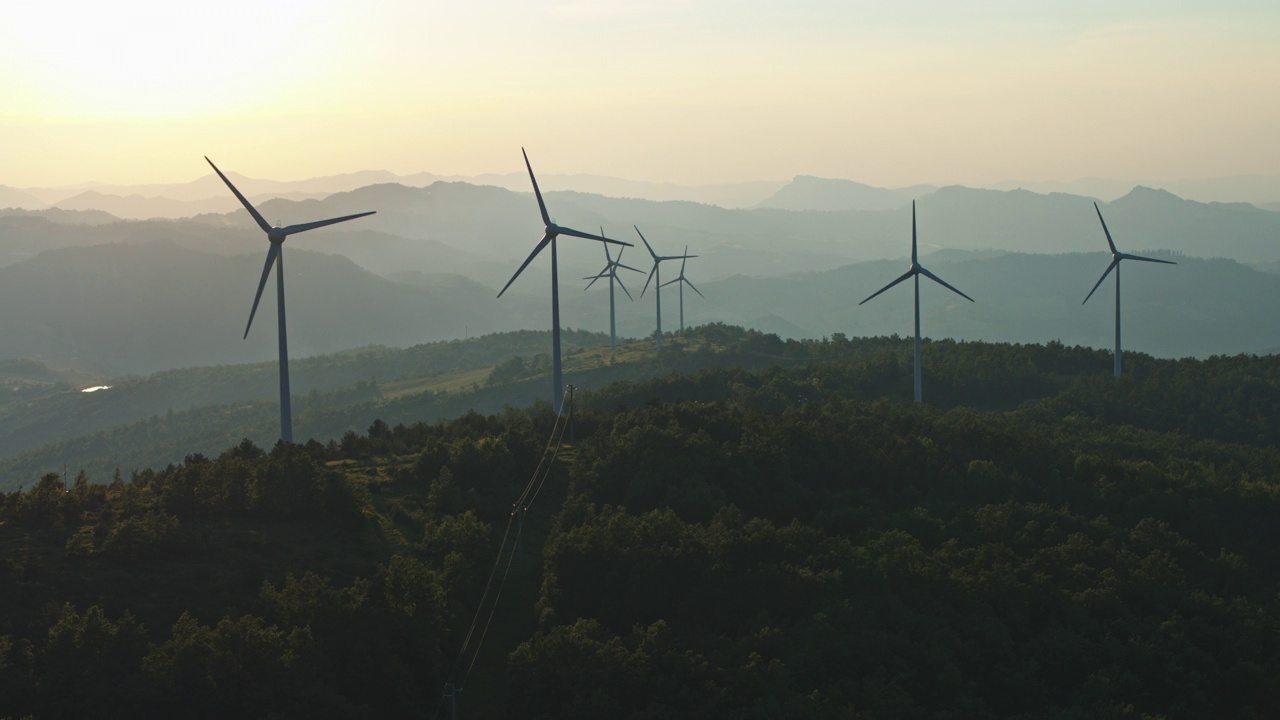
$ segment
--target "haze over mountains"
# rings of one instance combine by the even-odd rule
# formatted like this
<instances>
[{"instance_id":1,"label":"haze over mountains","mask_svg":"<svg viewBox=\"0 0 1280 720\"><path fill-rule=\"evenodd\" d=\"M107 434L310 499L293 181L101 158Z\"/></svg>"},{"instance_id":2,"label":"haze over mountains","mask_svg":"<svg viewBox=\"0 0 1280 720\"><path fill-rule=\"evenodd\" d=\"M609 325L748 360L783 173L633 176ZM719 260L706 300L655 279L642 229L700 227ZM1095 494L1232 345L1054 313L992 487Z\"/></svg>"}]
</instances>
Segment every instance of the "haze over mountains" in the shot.
<instances>
[{"instance_id":1,"label":"haze over mountains","mask_svg":"<svg viewBox=\"0 0 1280 720\"><path fill-rule=\"evenodd\" d=\"M179 218L212 212L232 212L240 207L217 180L203 176L188 183L121 185L93 183L57 188L14 188L0 185L0 208L42 209L46 208L103 210L123 219ZM462 182L527 192L528 179L524 173L484 174L475 176L441 175L425 172L403 176L380 170L321 177L295 181L280 181L248 177L235 172L226 173L254 204L270 198L301 199L318 197L377 184L397 184L413 187L424 187L437 182ZM541 180L544 190L572 190L618 197L634 197L660 201L683 200L727 207L750 207L788 184L782 181L761 181L695 186L637 181L589 174L549 175Z\"/></svg>"},{"instance_id":2,"label":"haze over mountains","mask_svg":"<svg viewBox=\"0 0 1280 720\"><path fill-rule=\"evenodd\" d=\"M101 375L148 373L167 368L267 360L275 353L270 327L240 340L262 251L262 239L247 214L238 208L184 219L116 220L101 210L0 210L0 358L28 357ZM512 286L510 299L493 297L538 239L538 217L531 193L462 182L435 182L424 187L385 182L308 198L306 192L379 178L374 173L318 179L308 187L283 183L250 186L250 192L292 192L297 198L273 197L258 205L267 219L279 224L377 209L357 227L330 228L289 241L294 348L297 357L372 344L397 346L546 325L549 278L542 263ZM857 301L901 272L909 246L911 193L803 176L747 209L563 191L545 193L554 218L634 243L632 224L639 225L661 253L691 248L688 276L709 298L686 297L687 324L721 321L797 337L907 333L910 314L896 301L856 308ZM1089 197L952 187L917 188L921 253L948 250L929 263L950 265L948 278L979 301L976 306L952 308L925 290L926 336L1029 342L1053 340L1103 347L1111 345L1108 292L1084 309L1078 303L1106 264L1105 243ZM1280 330L1255 310L1275 303L1280 277L1264 272L1280 263L1280 214L1246 204L1201 203L1140 186L1102 207L1117 242L1125 251L1185 254L1177 268L1135 268L1125 309L1131 348L1171 356L1270 351L1280 346ZM603 253L590 242L560 242L564 326L606 330L608 305L602 287L575 293L604 263ZM653 289L641 300L644 274L623 273L636 303L619 293L619 332L637 338L653 332ZM665 289L664 329L679 327L675 287ZM648 271L649 261L642 247L627 249L623 261ZM211 176L186 186L186 204L218 178Z\"/></svg>"},{"instance_id":3,"label":"haze over mountains","mask_svg":"<svg viewBox=\"0 0 1280 720\"><path fill-rule=\"evenodd\" d=\"M638 224L660 253L695 253L685 273L707 297L685 293L685 325L727 323L793 338L911 334L910 286L895 288L874 304L857 303L906 269L911 230L910 203L917 198L921 255L928 266L978 301L971 305L927 283L922 290L922 331L929 338L1110 347L1113 343L1113 287L1109 282L1087 306L1080 303L1109 261L1091 197L1055 192L923 186L896 190L802 175L784 186L751 188L750 208L552 189L544 194L554 219L631 242ZM68 448L33 448L85 434L73 456L100 459L95 448L141 432L151 462L181 456L213 418L239 413L267 440L273 432L275 332L269 321L241 339L262 257L262 235L244 209L199 196L218 180L211 175L168 197L133 198L90 189L51 208L0 210L0 359L16 368L13 400L0 406L0 416L27 423L7 453L28 450L32 469ZM537 206L518 174L509 188L460 181L386 182L386 173L316 179L312 184L245 182L266 219L279 224L378 210L357 225L327 228L288 240L291 354L298 360L295 393L338 393L316 406L355 402L351 416L331 417L326 434L362 429L368 391L324 379L333 366L352 366L332 353L385 353L370 346L430 348L422 344L524 329L546 331L550 274L541 258L498 300L495 295L540 236ZM1175 260L1178 265L1125 267L1125 348L1165 357L1280 352L1280 318L1258 309L1280 306L1280 214L1245 203L1198 202L1141 185L1100 206L1120 249ZM559 245L563 327L598 332L608 330L606 285L580 290L606 259L597 244L566 238ZM641 297L646 273L621 273L635 300L617 292L619 336L642 339L654 332L654 288ZM110 383L150 389L142 405L131 394L92 396L96 413L91 424L67 428L59 409L82 403L76 388ZM540 396L546 381L529 379L488 394L490 409ZM167 422L148 420L159 411L195 412L181 439L166 436ZM108 211L135 206L195 214L184 218L122 219ZM664 290L664 330L679 329L678 287ZM627 248L621 260L647 272L651 264L643 247ZM232 394L217 391L227 379L249 376ZM272 317L275 294L267 292L258 314ZM52 395L22 407L30 387ZM516 354L546 352L526 337ZM455 381L484 384L488 369ZM462 410L427 398L438 413ZM422 400L405 397L407 412L418 412ZM392 399L415 389L384 390ZM26 377L26 358L41 376Z\"/></svg>"},{"instance_id":4,"label":"haze over mountains","mask_svg":"<svg viewBox=\"0 0 1280 720\"><path fill-rule=\"evenodd\" d=\"M166 243L67 248L0 270L0 303L25 309L0 317L0 358L37 358L56 367L72 367L103 376L150 373L169 368L268 360L275 352L273 328L257 329L242 341L253 276L260 268L255 255L217 256ZM547 324L547 278L534 278L510 299L496 300L493 288L458 275L403 274L398 281L372 274L343 257L294 249L289 262L291 348L297 358L373 344L400 346ZM928 337L1017 342L1051 341L1105 348L1111 344L1112 294L1108 284L1088 306L1079 304L1110 259L1103 253L1044 255L953 251L928 257L929 265L979 302L971 305L928 287L922 290L923 328ZM1230 261L1177 257L1178 267L1139 267L1127 272L1125 306L1127 348L1168 357L1270 352L1280 348L1280 320L1257 309L1280 305L1280 277ZM910 288L889 292L882 303L857 307L859 300L903 271L902 261L878 261L776 277L694 280L707 299L685 293L685 323L725 322L798 338L827 336L837 332L860 336L910 333ZM562 323L567 327L608 330L607 302L602 287L585 294L570 286L562 288ZM618 328L623 336L642 337L653 332L653 290L639 299L640 276L629 284L638 301L629 303L619 291ZM677 288L664 288L664 329L676 331L679 314ZM273 299L268 293L259 312L271 317Z\"/></svg>"},{"instance_id":5,"label":"haze over mountains","mask_svg":"<svg viewBox=\"0 0 1280 720\"><path fill-rule=\"evenodd\" d=\"M790 181L759 181L706 185L688 185L649 182L581 173L547 175L541 179L543 191L566 191L659 201L688 201L730 208L762 207L797 210L892 209L913 198L920 198L938 188L932 184L889 189L847 180L798 175ZM0 185L0 208L102 210L123 219L180 218L205 213L226 213L240 208L213 176L202 176L189 182L122 185L89 182L74 186L17 188ZM1024 189L1042 193L1069 193L1111 201L1128 193L1135 186L1159 187L1184 198L1205 202L1246 202L1270 209L1280 208L1280 176L1249 175L1218 178L1168 181L1085 178L1069 181L1004 181L989 187L1002 190ZM251 178L232 171L227 174L254 204L270 198L301 199L315 198L377 184L397 184L423 188L437 182L460 182L528 192L527 176L519 171L505 174L441 175L428 172L399 175L381 169L291 181Z\"/></svg>"}]
</instances>

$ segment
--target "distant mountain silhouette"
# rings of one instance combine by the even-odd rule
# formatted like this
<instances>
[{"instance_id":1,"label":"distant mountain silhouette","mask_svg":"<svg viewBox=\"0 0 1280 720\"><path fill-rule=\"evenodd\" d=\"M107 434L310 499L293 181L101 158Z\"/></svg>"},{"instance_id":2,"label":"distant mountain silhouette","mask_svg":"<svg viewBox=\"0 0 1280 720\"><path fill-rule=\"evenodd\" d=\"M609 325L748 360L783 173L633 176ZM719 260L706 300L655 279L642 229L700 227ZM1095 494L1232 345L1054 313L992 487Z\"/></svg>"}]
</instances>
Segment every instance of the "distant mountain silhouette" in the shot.
<instances>
[{"instance_id":1,"label":"distant mountain silhouette","mask_svg":"<svg viewBox=\"0 0 1280 720\"><path fill-rule=\"evenodd\" d=\"M255 326L247 339L241 339L255 284L262 267L261 252L227 257L198 252L168 242L113 244L55 250L0 270L0 305L7 309L0 317L0 358L35 357L54 367L74 367L114 375L151 372L168 368L269 360L276 355L274 292L265 292ZM299 357L372 344L405 345L464 336L464 325L473 333L532 327L544 322L525 302L496 303L491 289L471 283L425 281L413 286L379 277L343 258L291 247L286 254L291 354Z\"/></svg>"},{"instance_id":2,"label":"distant mountain silhouette","mask_svg":"<svg viewBox=\"0 0 1280 720\"><path fill-rule=\"evenodd\" d=\"M236 200L226 193L224 185L211 173L185 183L127 185L88 183L67 187L17 189L0 186L1 208L9 206L34 209L55 205L64 207L102 209L128 219L143 219L151 217L188 217L200 212L229 211ZM549 175L539 176L543 191L568 190L659 201L680 200L706 203L726 207L750 207L785 185L780 180L704 185L685 185L639 181L589 174ZM424 187L437 182L462 182L499 187L507 190L528 191L528 177L521 169L505 174L486 174L474 176L442 175L424 172L401 176L387 171L375 170L327 176L294 181L281 181L249 177L233 171L226 172L239 189L252 199L279 197L298 199L348 191L370 185L395 183L415 187Z\"/></svg>"},{"instance_id":3,"label":"distant mountain silhouette","mask_svg":"<svg viewBox=\"0 0 1280 720\"><path fill-rule=\"evenodd\" d=\"M901 191L875 187L848 180L830 179L799 175L788 184L769 197L759 203L754 207L798 211L893 210L910 204L913 195Z\"/></svg>"},{"instance_id":4,"label":"distant mountain silhouette","mask_svg":"<svg viewBox=\"0 0 1280 720\"><path fill-rule=\"evenodd\" d=\"M1225 257L1242 260L1268 260L1280 257L1280 216L1245 203L1201 203L1184 200L1167 191L1139 186L1110 205L1121 225L1112 224L1111 214L1106 217L1117 242L1123 247L1126 241L1137 243L1138 247L1160 247L1177 250L1204 257Z\"/></svg>"},{"instance_id":5,"label":"distant mountain silhouette","mask_svg":"<svg viewBox=\"0 0 1280 720\"><path fill-rule=\"evenodd\" d=\"M0 209L0 218L25 217L42 219L49 222L64 225L103 225L120 221L120 218L101 210L76 210L53 208L30 209L16 208Z\"/></svg>"},{"instance_id":6,"label":"distant mountain silhouette","mask_svg":"<svg viewBox=\"0 0 1280 720\"><path fill-rule=\"evenodd\" d=\"M36 208L45 205L36 196L18 189L2 185L0 185L0 209L7 208Z\"/></svg>"},{"instance_id":7,"label":"distant mountain silhouette","mask_svg":"<svg viewBox=\"0 0 1280 720\"><path fill-rule=\"evenodd\" d=\"M1280 203L1280 175L1242 175L1238 176L1192 180L1121 180L1101 178L1085 178L1069 181L1009 181L997 183L992 186L997 189L1025 189L1041 193L1065 193L1096 197L1110 201L1125 195L1133 188L1140 185L1161 187L1181 197L1202 202L1246 202L1258 205Z\"/></svg>"},{"instance_id":8,"label":"distant mountain silhouette","mask_svg":"<svg viewBox=\"0 0 1280 720\"><path fill-rule=\"evenodd\" d=\"M0 358L37 358L54 367L70 367L106 374L138 373L196 365L264 361L274 357L273 292L264 294L259 323L246 341L241 339L254 284L261 270L260 247L242 255L212 255L164 241L61 249L0 269ZM546 273L536 273L512 288L512 297L498 300L491 285L453 274L402 269L390 280L362 269L346 258L313 252L298 245L287 253L291 350L298 357L373 344L398 346L512 329L544 329L549 321ZM1089 305L1080 304L1109 260L1105 252L1058 255L951 251L924 256L929 266L978 301L962 304L928 283L922 290L924 333L930 337L1025 342L1053 340L1104 348L1112 343L1112 295L1107 283ZM1280 276L1229 261L1173 256L1178 266L1137 266L1126 270L1124 309L1127 348L1172 357L1269 351L1280 346L1280 320L1258 310L1280 304ZM905 269L905 259L869 262L780 276L704 280L688 272L707 298L685 293L686 325L717 321L759 328L790 337L903 334L910 332L909 283L886 294L884 302L859 307L856 303ZM609 326L604 295L580 292L567 277L562 280L562 326L602 332ZM654 291L638 296L642 282L633 282L634 303L621 299L617 314L619 334L635 337L651 335L654 325ZM676 329L679 311L675 287L664 291L664 328Z\"/></svg>"},{"instance_id":9,"label":"distant mountain silhouette","mask_svg":"<svg viewBox=\"0 0 1280 720\"><path fill-rule=\"evenodd\" d=\"M1011 342L1043 342L1052 340L1101 348L1113 346L1114 288L1109 279L1087 305L1080 304L1110 260L1106 253L976 255L967 259L962 252L924 256L923 263L978 301L972 305L925 281L921 288L923 333L928 337ZM1152 253L1178 262L1177 266L1126 265L1123 308L1126 349L1166 357L1269 352L1280 346L1280 317L1258 310L1280 305L1280 277L1231 261ZM790 323L805 330L799 337L817 337L839 332L854 336L910 334L912 319L910 282L890 291L873 303L857 306L862 299L905 271L906 259L855 264L825 271L774 278L733 278L700 284L708 300L686 298L686 324L700 324L717 321L740 325L769 315L774 325ZM636 333L635 325L625 324L618 331Z\"/></svg>"},{"instance_id":10,"label":"distant mountain silhouette","mask_svg":"<svg viewBox=\"0 0 1280 720\"><path fill-rule=\"evenodd\" d=\"M457 272L485 284L501 285L541 237L541 224L532 194L458 182L438 182L423 188L384 183L308 200L272 199L258 205L269 222L286 223L377 209L356 228L337 230L299 241L299 247L343 254L373 272ZM635 243L633 225L639 225L658 248L681 249L687 244L700 258L690 270L705 281L737 275L775 276L903 255L910 238L910 214L905 206L892 210L803 211L729 209L700 203L616 198L578 192L546 192L549 208L558 221L578 227L603 227L607 235ZM989 249L1024 252L1090 252L1106 247L1090 198L1057 193L1045 195L1024 190L1004 191L951 186L921 197L918 204L921 248ZM1102 208L1120 247L1133 252L1169 249L1201 257L1227 257L1248 263L1280 259L1280 214L1245 204L1198 203L1141 186ZM23 223L0 211L0 264L15 262L43 248L168 239L192 249L222 253L256 252L259 232L246 212L237 208L222 214L205 214L183 221L109 222L97 228L71 227L61 222ZM567 239L558 246L566 278L593 273L602 258L597 244ZM633 250L627 257L643 265L643 254ZM53 210L39 211L38 216L54 220Z\"/></svg>"},{"instance_id":11,"label":"distant mountain silhouette","mask_svg":"<svg viewBox=\"0 0 1280 720\"><path fill-rule=\"evenodd\" d=\"M272 357L270 330L237 345L206 341L196 329L237 339L261 264L262 236L243 209L186 220L115 221L103 214L50 211L0 213L0 264L22 263L0 276L6 324L0 326L0 357L41 357L53 364L123 373L203 363L257 360ZM340 349L374 342L395 345L517 328L546 329L549 277L542 259L512 287L513 299L498 301L480 288L501 286L535 245L543 230L532 194L455 182L421 187L382 183L303 202L276 198L259 206L269 222L286 223L377 209L357 227L327 229L290 241L290 259L309 250L345 256L321 262L333 275L323 288L301 280L295 292L324 292L297 320L324 328L323 337L295 341L298 353ZM772 209L736 210L689 202L658 202L570 192L547 192L547 204L558 221L634 242L632 224L639 225L660 251L696 253L687 274L708 298L686 297L687 324L718 320L796 335L855 334L866 317L870 334L909 331L893 302L847 310L904 269L902 258L908 252L911 222L909 210L787 211ZM1060 279L1061 260L1020 260L1028 275L967 279L962 269L947 279L979 300L978 306L956 313L954 324L926 322L925 334L992 340L1058 340L1109 346L1108 302L1075 308L1105 265L1105 241L1089 197L953 187L940 188L917 203L922 252L984 250L987 256L957 255L956 267L992 267L1007 261L989 253L1081 253L1093 258ZM1168 355L1261 351L1280 346L1280 341L1241 308L1267 307L1270 290L1258 274L1198 276L1193 258L1223 257L1250 264L1280 261L1280 214L1245 204L1193 203L1161 190L1139 187L1101 208L1118 245L1131 253L1170 250L1188 255L1177 269L1134 267L1129 291L1139 293L1143 283L1173 283L1153 306L1149 328L1200 317L1204 325L1168 326L1169 339L1143 343L1138 323L1132 326L1133 348ZM608 321L600 294L576 292L604 259L598 243L567 238L559 242L564 326L602 330ZM617 310L620 333L641 337L653 332L653 289ZM58 257L96 257L77 275L38 254L44 250L125 246ZM474 284L425 303L423 294L440 275L462 275ZM1185 298L1220 296L1234 288L1255 287L1257 299L1237 293L1212 311ZM675 294L666 289L664 327L676 327ZM627 250L623 260L647 271L649 265L642 248ZM182 304L195 288L206 288L209 304ZM219 328L213 332L207 305L220 303ZM154 285L166 283L147 303L133 296ZM56 222L54 218L105 220L97 226ZM173 252L148 252L139 248L161 241ZM1143 306L1137 294L1126 302L1126 314ZM416 277L412 287L379 276ZM1015 293L1004 287L1027 278L1031 284ZM126 316L131 312L153 315L154 323ZM828 274L853 265L839 282ZM634 294L644 284L640 276L628 283ZM301 258L290 273L311 262Z\"/></svg>"},{"instance_id":12,"label":"distant mountain silhouette","mask_svg":"<svg viewBox=\"0 0 1280 720\"><path fill-rule=\"evenodd\" d=\"M615 198L630 198L661 202L668 201L682 201L706 204L727 208L747 208L755 205L787 184L782 181L750 181L737 183L702 185L687 185L639 181L589 174L538 174L542 192L561 191L597 194ZM466 182L471 184L490 185L520 192L529 192L529 179L525 172L513 172L506 174L489 174L467 177L460 176L440 179Z\"/></svg>"},{"instance_id":13,"label":"distant mountain silhouette","mask_svg":"<svg viewBox=\"0 0 1280 720\"><path fill-rule=\"evenodd\" d=\"M934 185L917 185L886 190L847 179L826 179L800 175L789 182L773 180L697 185L642 181L585 173L540 175L542 191L569 191L654 201L688 201L728 208L764 207L793 210L871 210L892 208L893 193L909 198L920 198L936 189ZM137 184L82 183L73 186L16 188L0 186L0 207L38 209L54 205L105 210L124 218L187 217L197 212L226 211L233 208L214 204L189 213L180 205L166 206L164 199L192 203L233 201L215 175L208 173L197 155L192 161L193 180L188 182ZM1137 185L1160 186L1181 197L1202 202L1247 202L1272 209L1280 208L1280 176L1249 175L1207 179L1166 181L1085 178L1068 181L1010 180L988 186L1000 190L1024 189L1042 194L1065 193L1111 201L1124 195ZM286 181L247 177L234 171L234 159L214 157L232 168L228 175L252 200L269 197L302 198L348 191L369 185L393 183L422 188L436 182L463 182L528 193L528 179L517 161L510 172L473 175L441 175L425 171L401 176L381 169Z\"/></svg>"},{"instance_id":14,"label":"distant mountain silhouette","mask_svg":"<svg viewBox=\"0 0 1280 720\"><path fill-rule=\"evenodd\" d=\"M94 210L105 211L120 219L187 218L206 213L227 213L242 208L234 196L226 192L221 196L196 200L179 200L163 197L147 197L135 194L125 196L102 193L94 189L57 202L51 207L70 210ZM273 198L284 198L294 200L303 200L323 197L329 193L312 193L294 192L258 195L249 197L252 203L259 204Z\"/></svg>"},{"instance_id":15,"label":"distant mountain silhouette","mask_svg":"<svg viewBox=\"0 0 1280 720\"><path fill-rule=\"evenodd\" d=\"M88 192L95 192L106 196L160 198L191 202L227 197L226 187L197 154L192 159L192 169L195 179L184 183L157 183L132 185L92 183L60 188L25 188L25 192L37 196L48 206ZM399 181L400 177L387 171L367 171L319 177L295 181L282 181L249 177L235 171L234 167L225 173L247 197L256 197L261 195L284 196L300 193L308 195L330 194L373 184ZM219 157L215 155L213 159L219 161Z\"/></svg>"}]
</instances>

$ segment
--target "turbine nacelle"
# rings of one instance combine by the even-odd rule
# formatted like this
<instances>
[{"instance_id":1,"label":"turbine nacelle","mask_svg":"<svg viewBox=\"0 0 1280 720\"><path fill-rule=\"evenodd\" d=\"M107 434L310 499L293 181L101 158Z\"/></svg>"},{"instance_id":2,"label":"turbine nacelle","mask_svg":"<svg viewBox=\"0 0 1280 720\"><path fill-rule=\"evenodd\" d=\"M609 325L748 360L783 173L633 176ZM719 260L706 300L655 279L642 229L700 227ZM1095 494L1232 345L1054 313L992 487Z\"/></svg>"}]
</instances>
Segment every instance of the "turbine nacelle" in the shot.
<instances>
[{"instance_id":1,"label":"turbine nacelle","mask_svg":"<svg viewBox=\"0 0 1280 720\"><path fill-rule=\"evenodd\" d=\"M869 296L859 303L861 305L898 284L910 278L922 275L968 300L974 302L972 298L939 278L918 262L916 218L915 200L912 204L912 232L910 264L908 270L896 279Z\"/></svg>"},{"instance_id":2,"label":"turbine nacelle","mask_svg":"<svg viewBox=\"0 0 1280 720\"><path fill-rule=\"evenodd\" d=\"M205 156L206 160L253 218L266 235L270 245L263 271L244 334L246 338L253 321L271 269L279 260L284 240L290 235L351 220L373 214L375 211L361 213L312 222L282 226L269 224L257 210L209 158Z\"/></svg>"},{"instance_id":3,"label":"turbine nacelle","mask_svg":"<svg viewBox=\"0 0 1280 720\"><path fill-rule=\"evenodd\" d=\"M550 244L560 235L565 235L625 246L630 246L631 244L561 226L554 222L547 211L546 207L526 152L522 147L522 152L531 181L544 225L544 234L527 258L500 291L498 297L502 296L515 280L541 251Z\"/></svg>"},{"instance_id":4,"label":"turbine nacelle","mask_svg":"<svg viewBox=\"0 0 1280 720\"><path fill-rule=\"evenodd\" d=\"M1118 266L1122 260L1131 260L1164 264L1175 264L1177 262L1134 255L1122 252L1118 250L1110 234L1096 201L1094 207L1104 231L1104 233L1113 259L1102 275L1081 304L1085 304L1092 296L1111 272L1116 269L1118 279ZM1117 303L1118 301L1118 290L1117 292Z\"/></svg>"}]
</instances>

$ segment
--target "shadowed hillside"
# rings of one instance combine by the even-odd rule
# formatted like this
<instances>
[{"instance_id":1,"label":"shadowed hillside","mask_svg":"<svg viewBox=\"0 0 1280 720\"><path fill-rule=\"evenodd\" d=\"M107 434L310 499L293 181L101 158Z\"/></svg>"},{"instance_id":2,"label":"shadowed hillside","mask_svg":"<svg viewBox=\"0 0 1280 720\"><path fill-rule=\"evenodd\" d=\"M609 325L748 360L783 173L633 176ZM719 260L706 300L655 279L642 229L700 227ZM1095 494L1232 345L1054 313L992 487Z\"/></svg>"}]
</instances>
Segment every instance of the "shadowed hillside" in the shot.
<instances>
[{"instance_id":1,"label":"shadowed hillside","mask_svg":"<svg viewBox=\"0 0 1280 720\"><path fill-rule=\"evenodd\" d=\"M262 271L262 253L220 257L166 243L114 244L44 253L21 264L0 269L0 302L7 310L0 318L0 357L35 357L55 366L73 366L106 375L136 374L176 367L265 360L276 355L275 292L265 291L252 332L242 340L256 282ZM426 341L463 337L467 330L474 334L534 326L539 318L516 302L498 304L489 289L472 283L446 281L437 289L433 283L406 285L367 272L345 258L308 251L300 243L286 253L290 351L297 358L372 344L411 345Z\"/></svg>"},{"instance_id":2,"label":"shadowed hillside","mask_svg":"<svg viewBox=\"0 0 1280 720\"><path fill-rule=\"evenodd\" d=\"M574 397L571 430L544 405L436 422L374 422L333 442L261 448L248 440L115 478L46 474L23 491L0 495L0 680L6 712L43 717L384 717L420 715L440 706L446 682L461 688L459 716L552 718L649 717L1044 717L1270 717L1280 673L1280 537L1273 519L1280 508L1277 364L1250 356L1176 362L1133 355L1119 384L1109 377L1105 353L1073 347L930 343L926 387L940 407L909 404L908 344L895 338L801 343L714 325L695 334L705 347L664 354L672 374L609 384ZM693 372L686 361L704 351L734 362ZM740 366L756 355L774 360L758 370Z\"/></svg>"}]
</instances>

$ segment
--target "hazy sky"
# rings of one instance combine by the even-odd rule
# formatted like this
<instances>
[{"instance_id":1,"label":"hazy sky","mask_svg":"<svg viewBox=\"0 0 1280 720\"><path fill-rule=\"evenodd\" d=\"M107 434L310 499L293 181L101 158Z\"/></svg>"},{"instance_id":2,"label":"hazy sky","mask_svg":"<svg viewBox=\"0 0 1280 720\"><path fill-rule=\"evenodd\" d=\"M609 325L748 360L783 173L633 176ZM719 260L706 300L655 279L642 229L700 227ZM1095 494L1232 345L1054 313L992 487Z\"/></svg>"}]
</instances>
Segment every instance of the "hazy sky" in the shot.
<instances>
[{"instance_id":1,"label":"hazy sky","mask_svg":"<svg viewBox=\"0 0 1280 720\"><path fill-rule=\"evenodd\" d=\"M0 24L0 184L15 186L188 181L209 171L201 156L208 154L226 170L284 180L368 169L456 174L520 172L522 144L541 173L585 173L688 184L787 179L798 173L847 178L880 185L1108 177L1119 179L1176 179L1280 173L1280 2L1089 0L862 1L694 0L607 1L425 0L186 0L43 1L10 3Z\"/></svg>"}]
</instances>

